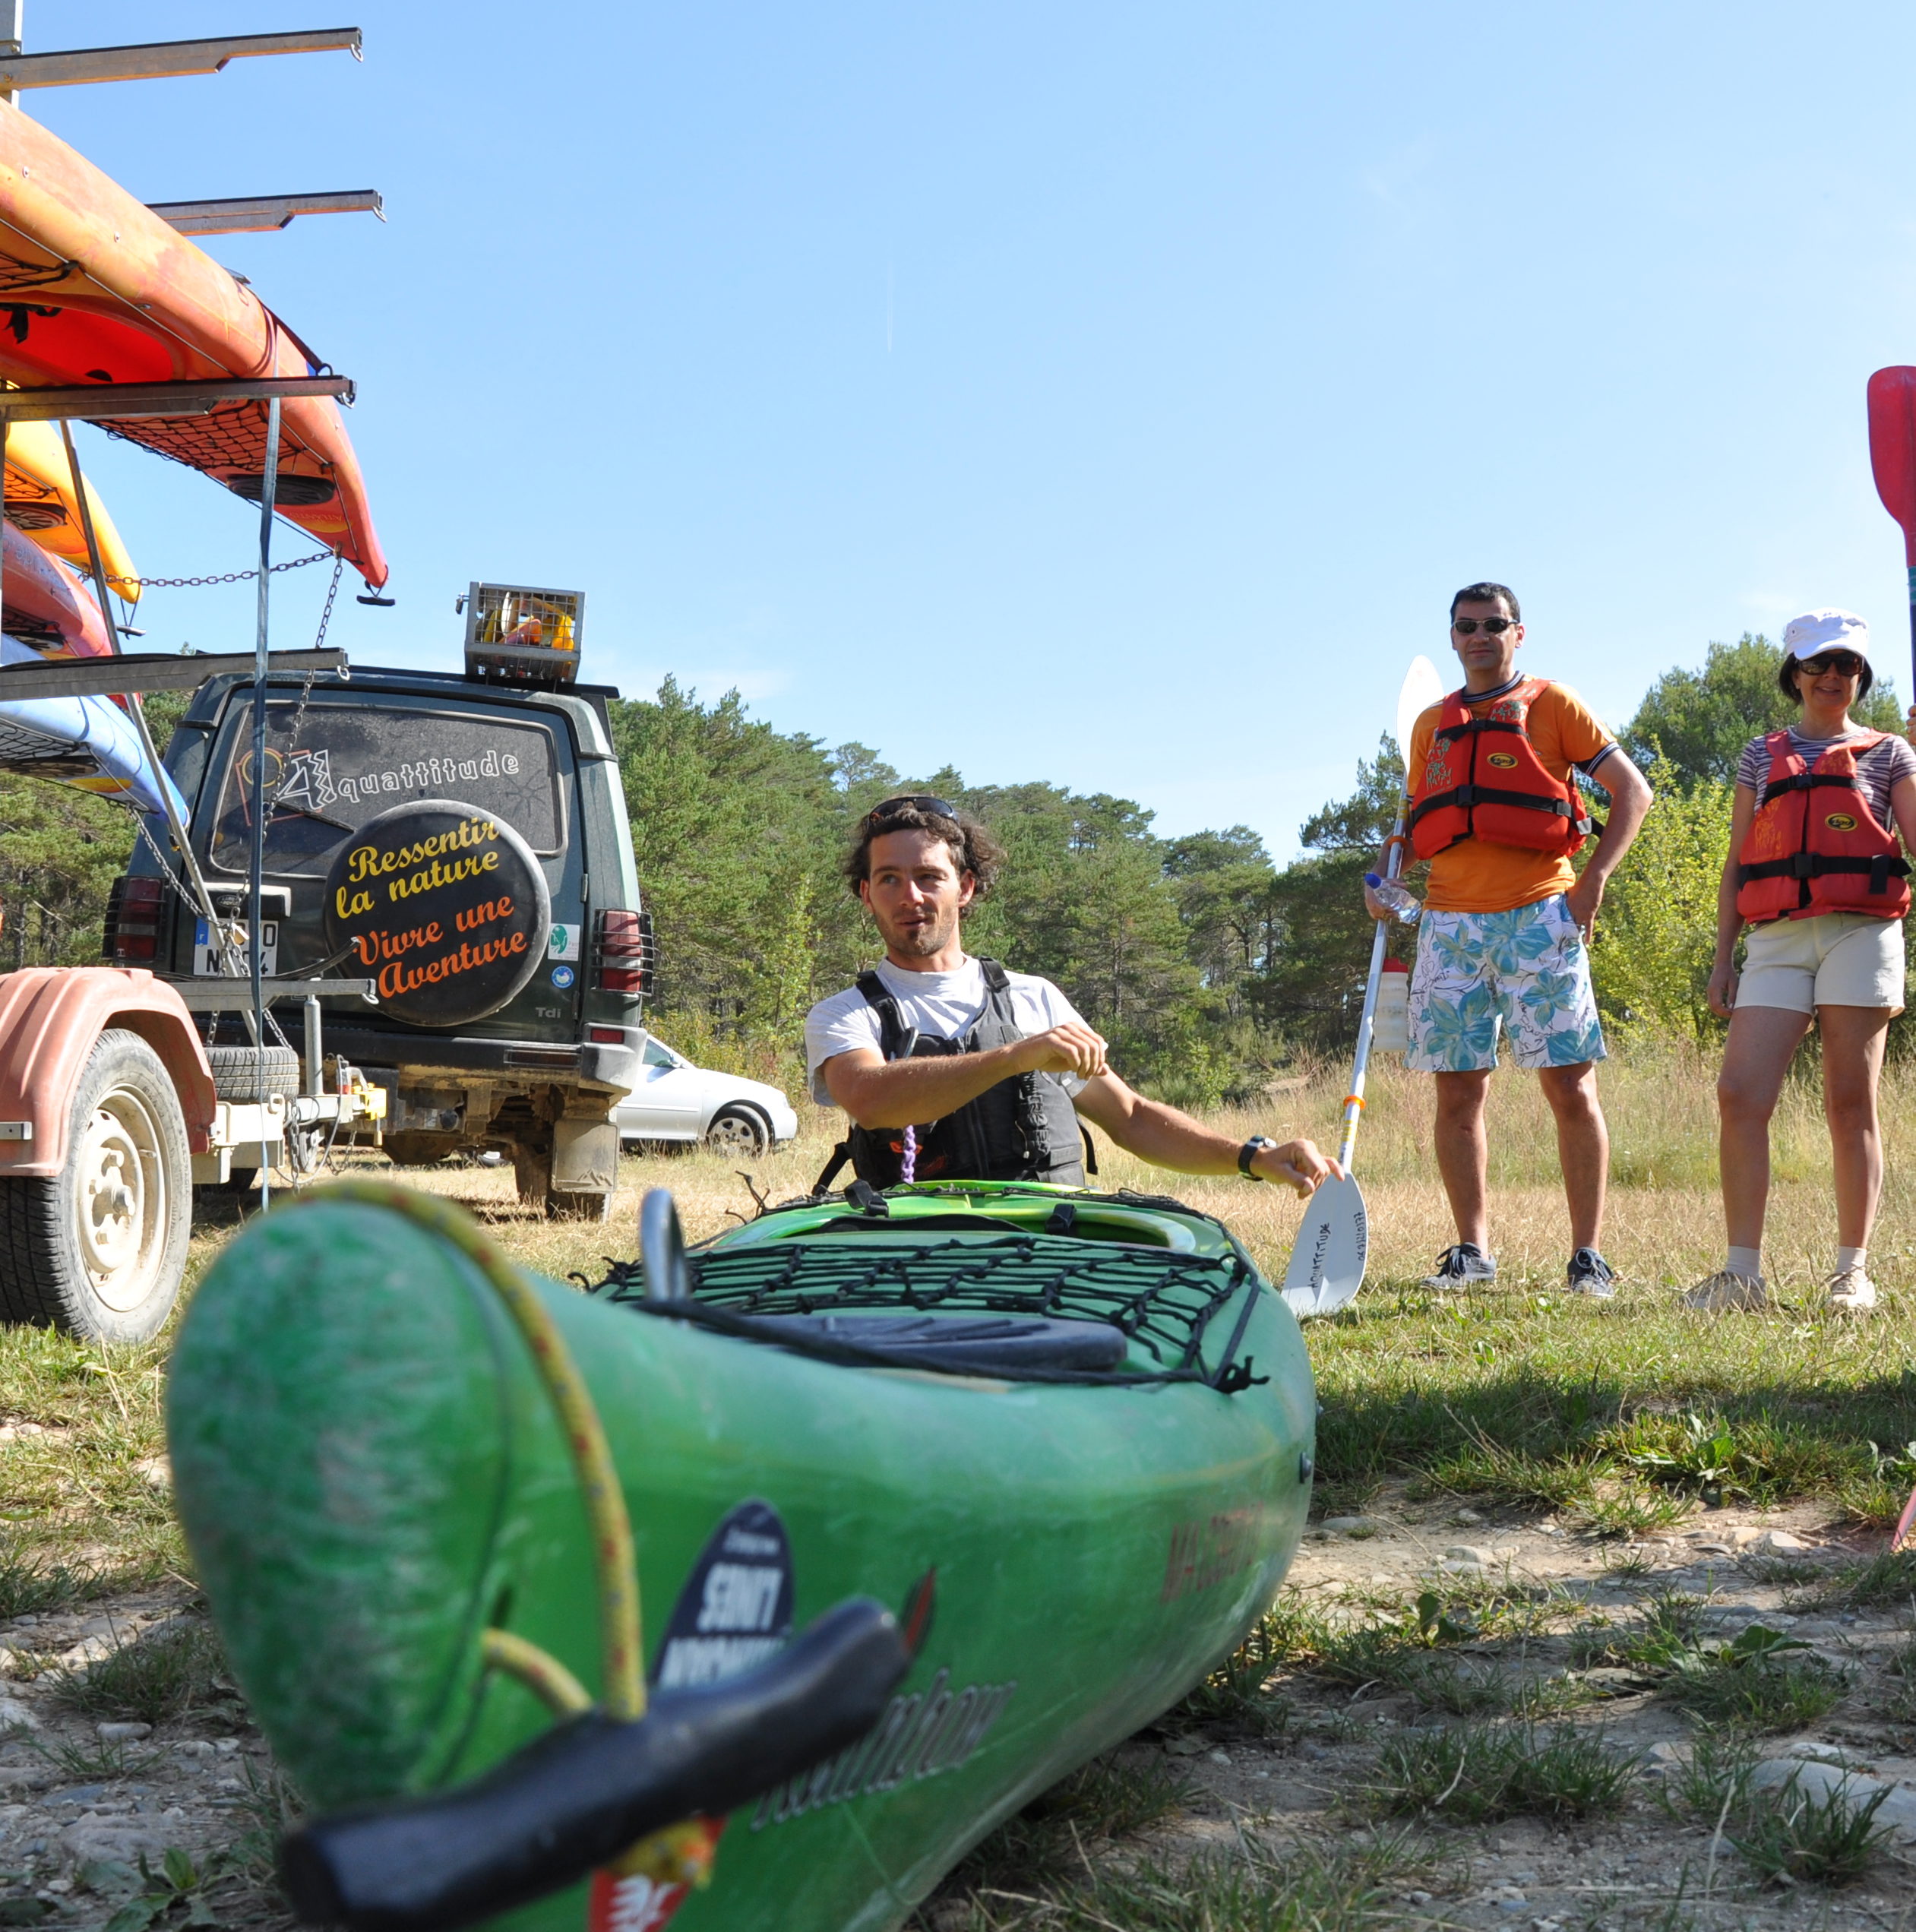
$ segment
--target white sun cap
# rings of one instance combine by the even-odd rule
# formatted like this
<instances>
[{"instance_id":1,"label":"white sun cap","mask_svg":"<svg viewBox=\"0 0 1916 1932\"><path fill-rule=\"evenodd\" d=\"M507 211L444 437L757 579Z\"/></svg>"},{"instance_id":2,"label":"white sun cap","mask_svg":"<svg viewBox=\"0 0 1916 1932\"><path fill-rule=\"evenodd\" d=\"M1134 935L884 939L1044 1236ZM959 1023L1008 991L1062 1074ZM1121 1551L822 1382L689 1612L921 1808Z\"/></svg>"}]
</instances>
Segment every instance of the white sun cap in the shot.
<instances>
[{"instance_id":1,"label":"white sun cap","mask_svg":"<svg viewBox=\"0 0 1916 1932\"><path fill-rule=\"evenodd\" d=\"M1848 650L1866 659L1869 656L1868 628L1864 619L1851 612L1832 608L1808 612L1790 619L1784 631L1784 641L1788 653L1797 659L1807 659L1832 649Z\"/></svg>"}]
</instances>

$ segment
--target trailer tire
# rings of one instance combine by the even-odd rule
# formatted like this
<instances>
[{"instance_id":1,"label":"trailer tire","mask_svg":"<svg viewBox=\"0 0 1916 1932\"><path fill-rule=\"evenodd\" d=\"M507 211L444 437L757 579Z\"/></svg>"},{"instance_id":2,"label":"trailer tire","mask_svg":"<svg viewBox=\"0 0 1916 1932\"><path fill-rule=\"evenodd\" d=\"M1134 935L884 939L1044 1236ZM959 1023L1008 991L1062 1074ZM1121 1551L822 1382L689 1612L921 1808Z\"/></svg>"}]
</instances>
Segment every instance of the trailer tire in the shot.
<instances>
[{"instance_id":1,"label":"trailer tire","mask_svg":"<svg viewBox=\"0 0 1916 1932\"><path fill-rule=\"evenodd\" d=\"M297 1097L302 1091L302 1067L299 1053L290 1047L270 1045L261 1050L249 1045L216 1046L208 1049L207 1056L217 1099L244 1104L277 1096ZM264 1076L262 1095L261 1070Z\"/></svg>"},{"instance_id":2,"label":"trailer tire","mask_svg":"<svg viewBox=\"0 0 1916 1932\"><path fill-rule=\"evenodd\" d=\"M182 1277L191 1226L191 1159L180 1102L161 1060L144 1039L125 1029L103 1030L81 1070L69 1112L68 1160L55 1178L0 1179L0 1320L55 1328L94 1341L143 1342L160 1330L173 1306Z\"/></svg>"}]
</instances>

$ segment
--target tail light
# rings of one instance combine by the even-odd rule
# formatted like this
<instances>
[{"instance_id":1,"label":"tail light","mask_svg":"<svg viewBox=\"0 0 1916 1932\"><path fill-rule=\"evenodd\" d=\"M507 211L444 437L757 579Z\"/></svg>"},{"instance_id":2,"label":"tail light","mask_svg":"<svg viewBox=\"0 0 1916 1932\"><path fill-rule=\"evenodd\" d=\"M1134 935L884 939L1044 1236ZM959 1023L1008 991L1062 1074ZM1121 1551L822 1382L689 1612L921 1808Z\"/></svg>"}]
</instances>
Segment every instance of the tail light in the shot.
<instances>
[{"instance_id":1,"label":"tail light","mask_svg":"<svg viewBox=\"0 0 1916 1932\"><path fill-rule=\"evenodd\" d=\"M609 907L599 912L594 953L593 985L597 990L634 996L649 995L653 992L656 955L651 919L649 912Z\"/></svg>"},{"instance_id":2,"label":"tail light","mask_svg":"<svg viewBox=\"0 0 1916 1932\"><path fill-rule=\"evenodd\" d=\"M103 952L106 960L115 963L150 965L157 959L166 889L163 880L122 876L112 881L105 916Z\"/></svg>"}]
</instances>

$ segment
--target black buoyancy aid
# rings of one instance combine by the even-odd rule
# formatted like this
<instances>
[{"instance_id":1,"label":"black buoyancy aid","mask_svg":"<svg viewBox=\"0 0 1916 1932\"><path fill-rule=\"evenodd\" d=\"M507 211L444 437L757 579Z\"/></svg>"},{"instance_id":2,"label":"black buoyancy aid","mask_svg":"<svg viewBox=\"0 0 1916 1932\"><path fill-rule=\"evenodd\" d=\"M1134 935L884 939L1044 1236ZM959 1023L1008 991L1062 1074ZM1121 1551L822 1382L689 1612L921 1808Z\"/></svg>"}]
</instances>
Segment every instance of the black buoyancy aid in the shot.
<instances>
[{"instance_id":1,"label":"black buoyancy aid","mask_svg":"<svg viewBox=\"0 0 1916 1932\"><path fill-rule=\"evenodd\" d=\"M1883 734L1874 733L1829 748L1812 764L1791 748L1787 728L1767 735L1768 773L1762 798L1739 854L1737 910L1751 923L1841 912L1899 919L1910 909L1909 868L1892 833L1876 819L1857 781L1856 756L1880 742Z\"/></svg>"},{"instance_id":2,"label":"black buoyancy aid","mask_svg":"<svg viewBox=\"0 0 1916 1932\"><path fill-rule=\"evenodd\" d=\"M1070 1097L1057 1077L1042 1073L1009 1077L944 1118L917 1129L916 1180L1030 1180L1081 1187L1086 1180L1085 1152L1087 1145ZM979 963L987 993L986 1007L963 1039L928 1039L905 1026L897 1001L874 970L861 973L856 987L880 1016L881 1050L885 1060L986 1051L1026 1037L1016 1018L1007 973L1000 963L984 958ZM898 1185L902 1178L903 1128L867 1129L853 1124L814 1190L824 1192L849 1159L858 1178L880 1188Z\"/></svg>"},{"instance_id":3,"label":"black buoyancy aid","mask_svg":"<svg viewBox=\"0 0 1916 1932\"><path fill-rule=\"evenodd\" d=\"M1467 691L1446 696L1405 825L1417 857L1428 860L1466 838L1567 856L1580 849L1593 824L1572 779L1555 778L1540 759L1526 730L1527 714L1548 681L1526 678L1481 718L1472 716Z\"/></svg>"}]
</instances>

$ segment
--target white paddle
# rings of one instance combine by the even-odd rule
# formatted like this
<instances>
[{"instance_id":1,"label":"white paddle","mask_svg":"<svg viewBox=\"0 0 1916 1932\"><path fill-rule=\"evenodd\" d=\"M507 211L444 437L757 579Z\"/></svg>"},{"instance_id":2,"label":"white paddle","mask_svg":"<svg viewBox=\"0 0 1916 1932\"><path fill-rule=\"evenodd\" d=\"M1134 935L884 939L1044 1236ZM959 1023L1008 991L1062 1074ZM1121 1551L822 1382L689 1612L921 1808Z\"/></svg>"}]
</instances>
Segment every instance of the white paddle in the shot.
<instances>
[{"instance_id":1,"label":"white paddle","mask_svg":"<svg viewBox=\"0 0 1916 1932\"><path fill-rule=\"evenodd\" d=\"M1362 1108L1377 994L1387 940L1386 922L1377 922L1360 1022L1350 1090L1346 1098L1338 1160L1345 1175L1323 1182L1307 1204L1297 1233L1282 1293L1300 1320L1335 1311L1352 1301L1362 1287L1367 1254L1367 1216L1361 1191L1352 1170L1357 1129ZM1421 655L1412 660L1398 695L1396 738L1405 764L1408 794L1411 732L1420 713L1443 697L1442 682L1432 662ZM1387 848L1386 877L1394 879L1402 870L1406 795Z\"/></svg>"}]
</instances>

